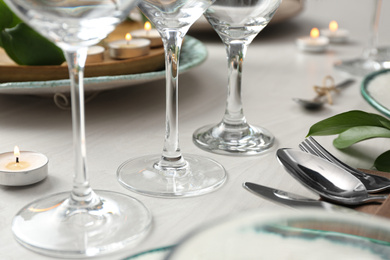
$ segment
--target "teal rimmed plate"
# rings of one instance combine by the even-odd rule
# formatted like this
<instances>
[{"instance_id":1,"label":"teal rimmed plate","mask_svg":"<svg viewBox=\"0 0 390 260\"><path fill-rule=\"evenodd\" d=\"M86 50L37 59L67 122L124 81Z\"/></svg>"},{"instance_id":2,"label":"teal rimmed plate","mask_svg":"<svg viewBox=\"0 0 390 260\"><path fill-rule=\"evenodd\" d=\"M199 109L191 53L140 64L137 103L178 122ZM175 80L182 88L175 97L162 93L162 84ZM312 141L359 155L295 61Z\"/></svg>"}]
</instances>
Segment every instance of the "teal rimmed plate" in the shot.
<instances>
[{"instance_id":1,"label":"teal rimmed plate","mask_svg":"<svg viewBox=\"0 0 390 260\"><path fill-rule=\"evenodd\" d=\"M150 250L146 251L127 257L121 260L163 260L168 253L172 250L173 246L166 246L168 247L163 247Z\"/></svg>"},{"instance_id":2,"label":"teal rimmed plate","mask_svg":"<svg viewBox=\"0 0 390 260\"><path fill-rule=\"evenodd\" d=\"M160 71L116 76L105 76L85 78L85 92L90 93L112 89L136 85L165 78L165 70ZM11 94L34 95L53 95L59 93L63 93L65 94L70 92L70 83L69 78L65 80L33 81L25 82L16 82L0 83L0 94ZM179 66L180 66L180 73L183 73L199 65L205 61L207 57L207 50L204 44L198 40L187 35L182 47Z\"/></svg>"},{"instance_id":3,"label":"teal rimmed plate","mask_svg":"<svg viewBox=\"0 0 390 260\"><path fill-rule=\"evenodd\" d=\"M390 260L390 222L384 219L351 211L354 213L339 212L341 213L302 209L298 211L280 211L268 212L264 210L259 210L245 213L215 222L203 228L197 230L188 236L184 237L165 259L173 260L222 259L226 260L247 259L262 259L283 260L288 259L311 260L343 260L347 259L376 260Z\"/></svg>"},{"instance_id":4,"label":"teal rimmed plate","mask_svg":"<svg viewBox=\"0 0 390 260\"><path fill-rule=\"evenodd\" d=\"M390 118L390 69L386 69L367 75L364 79L361 85L361 91L362 95L367 102L376 109L380 112Z\"/></svg>"}]
</instances>

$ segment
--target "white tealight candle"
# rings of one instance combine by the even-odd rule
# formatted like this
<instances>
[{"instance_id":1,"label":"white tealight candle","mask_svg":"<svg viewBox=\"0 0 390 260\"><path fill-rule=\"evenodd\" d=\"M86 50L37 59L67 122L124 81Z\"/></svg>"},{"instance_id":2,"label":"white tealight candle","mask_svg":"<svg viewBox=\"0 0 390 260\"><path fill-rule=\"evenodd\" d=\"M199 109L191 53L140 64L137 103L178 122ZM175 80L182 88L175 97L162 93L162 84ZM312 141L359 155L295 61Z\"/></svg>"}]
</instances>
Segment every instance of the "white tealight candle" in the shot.
<instances>
[{"instance_id":1,"label":"white tealight candle","mask_svg":"<svg viewBox=\"0 0 390 260\"><path fill-rule=\"evenodd\" d=\"M137 57L142 56L149 54L150 50L150 40L146 39L132 39L130 33L126 34L126 40L120 40L111 42L108 44L110 57L116 59L125 59Z\"/></svg>"},{"instance_id":2,"label":"white tealight candle","mask_svg":"<svg viewBox=\"0 0 390 260\"><path fill-rule=\"evenodd\" d=\"M0 185L13 186L20 186L32 184L40 181L47 177L48 171L48 158L44 155L40 153L28 151L19 151L16 145L14 152L9 152L0 154Z\"/></svg>"},{"instance_id":3,"label":"white tealight candle","mask_svg":"<svg viewBox=\"0 0 390 260\"><path fill-rule=\"evenodd\" d=\"M297 45L300 50L308 52L324 52L327 48L329 44L329 38L325 37L319 35L319 31L317 28L313 28L310 33L310 37L302 37L297 39L296 42Z\"/></svg>"},{"instance_id":4,"label":"white tealight candle","mask_svg":"<svg viewBox=\"0 0 390 260\"><path fill-rule=\"evenodd\" d=\"M336 21L331 21L329 25L329 29L323 29L321 30L321 34L326 37L329 38L330 42L335 43L343 43L347 41L349 36L349 32L347 30L338 28L338 25Z\"/></svg>"},{"instance_id":5,"label":"white tealight candle","mask_svg":"<svg viewBox=\"0 0 390 260\"><path fill-rule=\"evenodd\" d=\"M152 29L150 22L146 22L143 29L132 31L131 33L134 38L144 38L150 40L151 42L150 46L153 48L163 46L162 38L156 29Z\"/></svg>"},{"instance_id":6,"label":"white tealight candle","mask_svg":"<svg viewBox=\"0 0 390 260\"><path fill-rule=\"evenodd\" d=\"M96 45L88 48L86 64L87 62L87 64L101 62L104 60L104 51L105 51L104 47Z\"/></svg>"}]
</instances>

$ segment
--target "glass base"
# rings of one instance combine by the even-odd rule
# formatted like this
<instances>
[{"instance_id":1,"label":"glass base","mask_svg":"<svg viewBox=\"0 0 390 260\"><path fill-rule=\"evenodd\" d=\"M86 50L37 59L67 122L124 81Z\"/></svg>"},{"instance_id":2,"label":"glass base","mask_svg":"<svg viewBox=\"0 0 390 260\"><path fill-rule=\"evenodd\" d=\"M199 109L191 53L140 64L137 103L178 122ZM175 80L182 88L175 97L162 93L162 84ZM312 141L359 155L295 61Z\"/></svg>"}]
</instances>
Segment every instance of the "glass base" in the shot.
<instances>
[{"instance_id":1,"label":"glass base","mask_svg":"<svg viewBox=\"0 0 390 260\"><path fill-rule=\"evenodd\" d=\"M69 204L70 192L59 193L34 201L20 210L14 218L12 225L12 229L17 241L27 248L42 254L56 257L69 258L77 258L94 256L115 251L138 241L146 235L151 226L151 212L139 201L126 195L114 192L104 191L97 191L97 195L101 198L95 206L76 207Z\"/></svg>"},{"instance_id":2,"label":"glass base","mask_svg":"<svg viewBox=\"0 0 390 260\"><path fill-rule=\"evenodd\" d=\"M228 125L222 122L217 125L208 125L196 130L193 135L193 142L200 148L209 152L226 155L238 155L236 156L258 155L268 151L274 143L274 137L269 131L263 128L247 125L249 124L234 126L236 125Z\"/></svg>"},{"instance_id":3,"label":"glass base","mask_svg":"<svg viewBox=\"0 0 390 260\"><path fill-rule=\"evenodd\" d=\"M186 163L184 167L178 167L177 169L173 167L161 168L158 163L161 159L161 155L144 156L126 161L117 169L117 176L120 183L130 190L146 195L161 197L188 197L201 195L213 191L222 185L227 178L226 173L222 165L211 159L196 155L187 155L183 156Z\"/></svg>"},{"instance_id":4,"label":"glass base","mask_svg":"<svg viewBox=\"0 0 390 260\"><path fill-rule=\"evenodd\" d=\"M357 59L353 59L353 60L340 61L340 62L335 63L334 67L339 70L350 74L354 76L358 76L363 77L373 72L377 71L381 69L381 65L378 63L372 60Z\"/></svg>"},{"instance_id":5,"label":"glass base","mask_svg":"<svg viewBox=\"0 0 390 260\"><path fill-rule=\"evenodd\" d=\"M386 69L390 68L390 47L380 47L370 51L367 55L368 58L360 58L349 60L342 61L335 63L334 67L339 70L350 74L356 76L364 77L373 72L378 71L382 69Z\"/></svg>"}]
</instances>

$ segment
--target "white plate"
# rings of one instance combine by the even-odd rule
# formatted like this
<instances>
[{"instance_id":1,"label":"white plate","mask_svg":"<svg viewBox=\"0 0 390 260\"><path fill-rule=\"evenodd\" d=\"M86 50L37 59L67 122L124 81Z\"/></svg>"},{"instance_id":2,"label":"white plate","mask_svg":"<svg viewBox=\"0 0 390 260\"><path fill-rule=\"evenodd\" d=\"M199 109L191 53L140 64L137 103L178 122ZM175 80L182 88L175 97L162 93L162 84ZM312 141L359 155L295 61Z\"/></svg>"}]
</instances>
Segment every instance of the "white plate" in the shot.
<instances>
[{"instance_id":1,"label":"white plate","mask_svg":"<svg viewBox=\"0 0 390 260\"><path fill-rule=\"evenodd\" d=\"M150 250L146 251L127 257L121 260L163 260L173 247L174 246L169 246L167 247L163 247Z\"/></svg>"},{"instance_id":2,"label":"white plate","mask_svg":"<svg viewBox=\"0 0 390 260\"><path fill-rule=\"evenodd\" d=\"M85 78L85 92L88 93L136 85L142 83L153 81L165 78L165 70L160 71L136 74L113 76L106 76ZM46 95L53 95L57 93L70 93L70 82L68 78L67 80L37 81L0 83L0 94ZM207 49L200 41L187 35L182 47L179 66L180 66L179 72L182 73L199 65L207 59Z\"/></svg>"},{"instance_id":3,"label":"white plate","mask_svg":"<svg viewBox=\"0 0 390 260\"><path fill-rule=\"evenodd\" d=\"M390 259L390 222L379 218L361 214L333 213L322 211L303 210L298 212L285 211L267 212L263 210L248 213L215 223L186 237L183 242L173 249L166 259L175 260L191 260L200 259L204 260L219 259L227 260L246 259L262 259L283 260L287 259L312 260L339 260L352 259L357 260Z\"/></svg>"}]
</instances>

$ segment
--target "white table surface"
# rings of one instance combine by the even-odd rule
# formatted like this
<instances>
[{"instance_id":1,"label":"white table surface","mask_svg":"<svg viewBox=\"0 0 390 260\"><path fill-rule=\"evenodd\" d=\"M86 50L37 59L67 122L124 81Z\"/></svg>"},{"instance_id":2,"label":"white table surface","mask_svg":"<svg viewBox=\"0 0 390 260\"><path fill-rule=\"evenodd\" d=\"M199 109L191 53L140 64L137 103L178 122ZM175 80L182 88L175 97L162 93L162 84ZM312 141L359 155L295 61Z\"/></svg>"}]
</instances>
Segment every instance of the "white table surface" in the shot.
<instances>
[{"instance_id":1,"label":"white table surface","mask_svg":"<svg viewBox=\"0 0 390 260\"><path fill-rule=\"evenodd\" d=\"M373 1L361 0L333 0L321 1L311 0L305 2L305 9L300 15L284 23L273 25L263 31L249 47L243 70L243 96L244 112L250 124L264 126L276 136L276 147L266 155L249 157L234 157L211 154L198 149L192 142L192 131L203 125L219 121L222 117L225 105L227 78L227 67L224 47L213 31L189 33L205 43L209 52L209 57L202 65L180 76L179 106L180 142L183 153L193 153L210 157L221 163L228 173L228 180L224 186L212 193L198 197L179 199L166 199L143 196L132 192L121 186L116 179L116 170L121 163L130 158L145 154L160 153L163 145L165 109L165 89L163 80L102 93L86 105L87 149L90 181L93 188L118 191L139 198L153 213L153 228L147 238L134 248L127 248L119 253L106 256L101 259L118 259L146 250L178 243L183 236L207 222L248 210L257 209L267 211L283 207L253 195L242 188L243 181L250 181L290 191L313 198L318 197L306 189L285 172L275 158L275 148L295 147L303 140L311 125L323 119L342 112L357 109L377 113L360 95L361 78L334 98L335 104L316 112L305 111L292 101L293 97L310 97L315 96L311 86L321 84L324 76L331 75L338 82L349 76L333 69L333 63L340 59L347 59L359 56L368 39ZM11 151L16 144L23 150L33 150L46 154L49 158L49 177L40 183L24 187L10 187L0 186L0 259L51 259L25 249L14 240L11 230L12 218L19 209L31 201L47 195L71 189L73 169L73 155L70 111L61 110L56 107L51 99L29 96L0 95L0 152ZM331 45L327 53L319 54L302 53L296 49L295 38L308 34L312 27L325 28L332 19L339 22L340 26L349 30L352 36L348 44ZM317 138L323 145L345 161L355 167L370 168L374 159L390 147L390 139L364 141L343 153L332 146L334 136ZM390 34L384 25L390 24L390 3L384 0L381 24L381 42L390 45Z\"/></svg>"}]
</instances>

